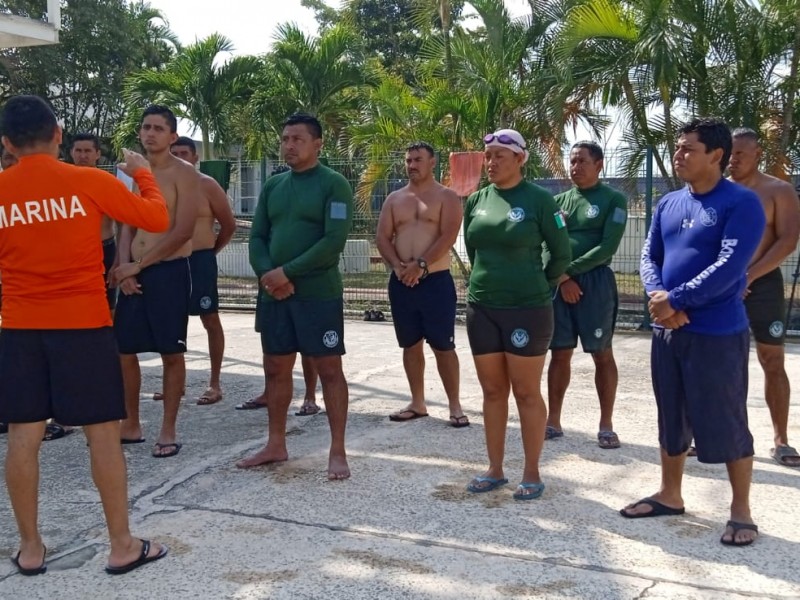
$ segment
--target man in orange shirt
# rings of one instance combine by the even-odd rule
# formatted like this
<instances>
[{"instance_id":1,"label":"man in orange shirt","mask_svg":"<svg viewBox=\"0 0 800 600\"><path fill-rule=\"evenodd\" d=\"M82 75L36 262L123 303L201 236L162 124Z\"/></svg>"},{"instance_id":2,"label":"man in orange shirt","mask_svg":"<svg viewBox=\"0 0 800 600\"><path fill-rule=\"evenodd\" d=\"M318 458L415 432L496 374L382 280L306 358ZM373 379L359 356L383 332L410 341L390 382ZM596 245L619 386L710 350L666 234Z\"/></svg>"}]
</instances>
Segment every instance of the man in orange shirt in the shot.
<instances>
[{"instance_id":1,"label":"man in orange shirt","mask_svg":"<svg viewBox=\"0 0 800 600\"><path fill-rule=\"evenodd\" d=\"M52 418L68 425L82 426L89 443L93 478L99 491L110 537L111 549L106 570L112 574L124 573L167 555L166 546L132 537L129 529L126 466L120 443L120 421L125 415L121 370L104 290L100 225L103 215L154 231L163 231L170 225L164 200L143 156L126 151L122 168L135 179L143 196L136 196L114 177L99 170L79 168L57 161L62 132L50 107L38 96L19 96L9 99L0 114L1 144L20 160L16 167L0 174L0 267L4 280L3 328L0 332L0 421L10 423L5 470L7 488L20 533L20 550L12 560L22 575L36 575L46 572L46 549L38 529L39 450L47 419Z\"/></svg>"}]
</instances>

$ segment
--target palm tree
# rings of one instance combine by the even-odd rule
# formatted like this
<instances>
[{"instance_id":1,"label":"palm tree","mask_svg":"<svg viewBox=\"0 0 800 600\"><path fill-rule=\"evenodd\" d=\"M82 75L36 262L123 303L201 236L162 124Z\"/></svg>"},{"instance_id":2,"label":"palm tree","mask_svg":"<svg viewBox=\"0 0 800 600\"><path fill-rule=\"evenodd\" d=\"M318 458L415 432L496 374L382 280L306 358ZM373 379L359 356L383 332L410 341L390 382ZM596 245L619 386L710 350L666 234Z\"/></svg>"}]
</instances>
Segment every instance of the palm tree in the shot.
<instances>
[{"instance_id":1,"label":"palm tree","mask_svg":"<svg viewBox=\"0 0 800 600\"><path fill-rule=\"evenodd\" d=\"M215 147L225 146L230 138L232 113L247 102L252 92L253 78L260 66L259 59L249 56L235 57L221 65L217 60L218 54L232 52L234 46L225 36L215 33L185 48L162 70L143 70L131 76L126 83L124 96L130 114L137 118L139 109L150 103L162 103L173 109L177 116L189 120L201 133L203 144L203 160L215 157Z\"/></svg>"},{"instance_id":2,"label":"palm tree","mask_svg":"<svg viewBox=\"0 0 800 600\"><path fill-rule=\"evenodd\" d=\"M358 89L375 83L357 53L359 45L357 38L350 29L342 25L337 25L325 30L319 37L308 36L294 24L289 23L278 26L272 50L262 62L255 91L247 107L247 113L252 120L253 128L247 135L247 146L252 150L267 150L266 141L277 138L277 127L293 112L307 112L316 115L326 130L326 146L329 150L338 148L348 114L357 109Z\"/></svg>"}]
</instances>

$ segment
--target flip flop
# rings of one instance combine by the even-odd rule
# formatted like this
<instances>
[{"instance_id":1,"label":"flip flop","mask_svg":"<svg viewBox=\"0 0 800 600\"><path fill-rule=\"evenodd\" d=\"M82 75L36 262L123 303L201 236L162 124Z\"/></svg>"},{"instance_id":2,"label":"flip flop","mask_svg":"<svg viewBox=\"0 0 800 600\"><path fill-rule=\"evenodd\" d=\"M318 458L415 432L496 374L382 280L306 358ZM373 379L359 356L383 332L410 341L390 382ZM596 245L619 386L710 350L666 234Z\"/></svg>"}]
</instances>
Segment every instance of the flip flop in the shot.
<instances>
[{"instance_id":1,"label":"flip flop","mask_svg":"<svg viewBox=\"0 0 800 600\"><path fill-rule=\"evenodd\" d=\"M538 483L522 482L517 486L517 490L514 492L513 497L516 500L532 500L541 497L545 489L545 484L540 482ZM531 493L525 493L526 490L531 490Z\"/></svg>"},{"instance_id":2,"label":"flip flop","mask_svg":"<svg viewBox=\"0 0 800 600\"><path fill-rule=\"evenodd\" d=\"M209 387L199 398L196 403L196 404L201 406L210 405L220 402L223 398L222 392Z\"/></svg>"},{"instance_id":3,"label":"flip flop","mask_svg":"<svg viewBox=\"0 0 800 600\"><path fill-rule=\"evenodd\" d=\"M140 540L142 543L142 549L139 558L132 562L122 566L117 567L107 566L105 568L106 573L113 575L119 575L127 573L148 563L159 560L168 554L168 547L162 544L160 552L153 556L148 556L151 545L150 540Z\"/></svg>"},{"instance_id":4,"label":"flip flop","mask_svg":"<svg viewBox=\"0 0 800 600\"><path fill-rule=\"evenodd\" d=\"M166 458L176 456L180 451L182 447L182 443L170 443L164 444L160 443L156 443L152 455L155 458ZM174 449L165 453L157 453L156 450L168 449L169 448Z\"/></svg>"},{"instance_id":5,"label":"flip flop","mask_svg":"<svg viewBox=\"0 0 800 600\"><path fill-rule=\"evenodd\" d=\"M316 405L303 404L300 409L301 410L294 412L295 416L312 416L318 414L320 411L320 407Z\"/></svg>"},{"instance_id":6,"label":"flip flop","mask_svg":"<svg viewBox=\"0 0 800 600\"><path fill-rule=\"evenodd\" d=\"M630 519L656 517L661 516L675 516L685 514L685 508L675 508L667 506L651 498L644 498L624 508L619 511L622 516ZM625 512L643 504L648 505L653 509L650 512L638 514Z\"/></svg>"},{"instance_id":7,"label":"flip flop","mask_svg":"<svg viewBox=\"0 0 800 600\"><path fill-rule=\"evenodd\" d=\"M780 465L792 468L800 467L800 455L795 448L787 445L780 445L770 450L770 453L773 459Z\"/></svg>"},{"instance_id":8,"label":"flip flop","mask_svg":"<svg viewBox=\"0 0 800 600\"><path fill-rule=\"evenodd\" d=\"M405 409L396 413L389 415L389 420L396 422L402 422L409 421L428 416L428 413L419 413L412 409ZM405 413L410 413L410 416L404 417L401 415L407 414Z\"/></svg>"},{"instance_id":9,"label":"flip flop","mask_svg":"<svg viewBox=\"0 0 800 600\"><path fill-rule=\"evenodd\" d=\"M495 478L483 476L476 476L467 486L467 490L472 493L483 493L495 490L509 482L506 478Z\"/></svg>"},{"instance_id":10,"label":"flip flop","mask_svg":"<svg viewBox=\"0 0 800 600\"><path fill-rule=\"evenodd\" d=\"M740 547L747 546L753 543L757 537L753 539L737 543L735 540L737 532L744 530L751 530L758 533L758 526L754 524L744 523L728 520L726 524L726 529L728 527L732 528L731 539L726 541L724 538L725 534L720 538L720 542L725 545Z\"/></svg>"},{"instance_id":11,"label":"flip flop","mask_svg":"<svg viewBox=\"0 0 800 600\"><path fill-rule=\"evenodd\" d=\"M16 567L19 573L24 576L34 576L43 574L47 571L46 558L47 549L45 546L44 549L41 566L34 568L24 568L19 563L19 558L21 554L20 550L15 557L11 557L11 561Z\"/></svg>"},{"instance_id":12,"label":"flip flop","mask_svg":"<svg viewBox=\"0 0 800 600\"><path fill-rule=\"evenodd\" d=\"M620 448L620 442L618 436L615 432L608 430L599 431L597 435L598 440L598 444L601 449L616 449Z\"/></svg>"},{"instance_id":13,"label":"flip flop","mask_svg":"<svg viewBox=\"0 0 800 600\"><path fill-rule=\"evenodd\" d=\"M138 444L143 443L147 440L143 437L135 439L133 438L121 438L120 443L124 445L131 444Z\"/></svg>"},{"instance_id":14,"label":"flip flop","mask_svg":"<svg viewBox=\"0 0 800 600\"><path fill-rule=\"evenodd\" d=\"M239 404L235 405L235 410L253 410L258 409L267 408L267 404L256 402L255 399L251 399Z\"/></svg>"},{"instance_id":15,"label":"flip flop","mask_svg":"<svg viewBox=\"0 0 800 600\"><path fill-rule=\"evenodd\" d=\"M451 415L450 418L450 425L455 428L460 428L469 427L470 423L466 415L462 415L458 417Z\"/></svg>"},{"instance_id":16,"label":"flip flop","mask_svg":"<svg viewBox=\"0 0 800 600\"><path fill-rule=\"evenodd\" d=\"M548 440L563 437L564 435L563 431L558 430L553 427L548 425L545 429L545 439Z\"/></svg>"},{"instance_id":17,"label":"flip flop","mask_svg":"<svg viewBox=\"0 0 800 600\"><path fill-rule=\"evenodd\" d=\"M42 441L53 441L67 436L75 432L75 428L68 429L56 423L51 423L46 425L45 433Z\"/></svg>"}]
</instances>

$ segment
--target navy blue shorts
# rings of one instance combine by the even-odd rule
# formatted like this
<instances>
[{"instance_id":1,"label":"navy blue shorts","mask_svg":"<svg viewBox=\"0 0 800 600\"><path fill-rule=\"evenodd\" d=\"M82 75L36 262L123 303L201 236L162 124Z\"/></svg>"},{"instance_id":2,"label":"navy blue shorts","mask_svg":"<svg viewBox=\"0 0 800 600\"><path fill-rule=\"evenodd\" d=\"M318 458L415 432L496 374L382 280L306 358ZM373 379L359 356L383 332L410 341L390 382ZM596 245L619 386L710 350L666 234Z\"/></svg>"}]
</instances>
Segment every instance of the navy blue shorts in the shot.
<instances>
[{"instance_id":1,"label":"navy blue shorts","mask_svg":"<svg viewBox=\"0 0 800 600\"><path fill-rule=\"evenodd\" d=\"M190 315L201 315L217 313L219 309L219 302L217 282L218 270L215 249L196 250L189 256L189 262L191 273L191 282Z\"/></svg>"},{"instance_id":2,"label":"navy blue shorts","mask_svg":"<svg viewBox=\"0 0 800 600\"><path fill-rule=\"evenodd\" d=\"M178 258L153 265L143 270L137 277L143 293L130 295L120 294L118 300L114 321L114 329L121 354L135 354L145 352L156 352L163 355L168 354L182 353L186 351L186 345L191 287L189 263L187 258Z\"/></svg>"},{"instance_id":3,"label":"navy blue shorts","mask_svg":"<svg viewBox=\"0 0 800 600\"><path fill-rule=\"evenodd\" d=\"M749 430L746 406L748 389L749 334L747 330L732 335L714 336L685 331L656 328L653 335L651 357L652 382L658 410L659 443L670 457L685 453L694 437L698 460L707 463L726 463L754 455L753 438Z\"/></svg>"},{"instance_id":4,"label":"navy blue shorts","mask_svg":"<svg viewBox=\"0 0 800 600\"><path fill-rule=\"evenodd\" d=\"M776 269L753 281L749 287L750 291L744 301L754 338L758 343L779 346L785 344L785 326L786 310L784 284L781 268Z\"/></svg>"},{"instance_id":5,"label":"navy blue shorts","mask_svg":"<svg viewBox=\"0 0 800 600\"><path fill-rule=\"evenodd\" d=\"M329 300L307 299L295 299L291 297L283 301L262 300L258 309L257 326L260 330L263 353L269 355L285 355L299 352L303 355L312 357L341 355L345 354L343 335L343 302L341 298Z\"/></svg>"},{"instance_id":6,"label":"navy blue shorts","mask_svg":"<svg viewBox=\"0 0 800 600\"><path fill-rule=\"evenodd\" d=\"M542 356L547 353L553 330L553 313L551 305L539 307L515 308L493 308L474 303L468 303L466 312L467 332L472 354L479 355L503 352L524 357Z\"/></svg>"},{"instance_id":7,"label":"navy blue shorts","mask_svg":"<svg viewBox=\"0 0 800 600\"><path fill-rule=\"evenodd\" d=\"M579 302L575 304L569 304L564 301L559 290L554 296L553 304L554 316L554 331L550 349L575 349L579 337L584 353L594 353L611 348L618 309L618 294L615 275L608 266L601 266L573 278L580 287L583 293Z\"/></svg>"},{"instance_id":8,"label":"navy blue shorts","mask_svg":"<svg viewBox=\"0 0 800 600\"><path fill-rule=\"evenodd\" d=\"M113 266L116 255L117 247L115 238L113 237L102 241L103 257L104 270L103 279L106 290L107 300L110 310L114 310L116 305L117 295L117 289L108 287L107 284L109 272Z\"/></svg>"},{"instance_id":9,"label":"navy blue shorts","mask_svg":"<svg viewBox=\"0 0 800 600\"><path fill-rule=\"evenodd\" d=\"M0 332L0 423L27 423L38 422L53 418L60 424L74 426L88 425L124 419L126 415L120 362L112 327L93 329L50 330L4 329Z\"/></svg>"},{"instance_id":10,"label":"navy blue shorts","mask_svg":"<svg viewBox=\"0 0 800 600\"><path fill-rule=\"evenodd\" d=\"M400 347L409 348L424 338L433 349L444 351L455 349L454 340L457 296L454 281L448 269L430 274L413 287L405 286L393 272L389 278L388 291L395 333Z\"/></svg>"}]
</instances>

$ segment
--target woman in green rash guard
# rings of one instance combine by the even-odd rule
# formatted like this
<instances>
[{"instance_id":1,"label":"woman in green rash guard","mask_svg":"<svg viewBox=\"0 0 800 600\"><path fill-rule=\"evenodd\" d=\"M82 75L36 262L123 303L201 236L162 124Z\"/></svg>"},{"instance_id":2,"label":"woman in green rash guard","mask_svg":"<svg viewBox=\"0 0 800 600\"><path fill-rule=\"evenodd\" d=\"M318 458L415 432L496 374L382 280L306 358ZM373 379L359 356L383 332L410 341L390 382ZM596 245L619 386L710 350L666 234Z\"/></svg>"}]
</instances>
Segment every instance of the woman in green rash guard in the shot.
<instances>
[{"instance_id":1,"label":"woman in green rash guard","mask_svg":"<svg viewBox=\"0 0 800 600\"><path fill-rule=\"evenodd\" d=\"M467 251L472 268L469 285L467 312L467 332L483 396L483 406L489 469L471 481L467 487L473 493L490 492L508 483L503 470L504 447L507 422L509 392L513 391L519 413L525 461L521 482L514 493L515 500L537 499L544 491L538 465L545 434L546 408L540 389L543 366L553 331L552 288L571 262L571 252L563 215L551 194L542 188L524 180L521 169L529 156L524 138L514 130L504 129L485 136L485 163L490 184L468 197L464 213L464 232ZM548 262L543 265L543 252Z\"/></svg>"}]
</instances>

